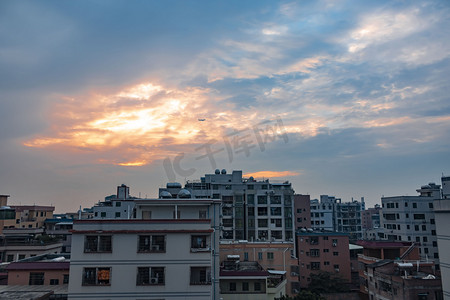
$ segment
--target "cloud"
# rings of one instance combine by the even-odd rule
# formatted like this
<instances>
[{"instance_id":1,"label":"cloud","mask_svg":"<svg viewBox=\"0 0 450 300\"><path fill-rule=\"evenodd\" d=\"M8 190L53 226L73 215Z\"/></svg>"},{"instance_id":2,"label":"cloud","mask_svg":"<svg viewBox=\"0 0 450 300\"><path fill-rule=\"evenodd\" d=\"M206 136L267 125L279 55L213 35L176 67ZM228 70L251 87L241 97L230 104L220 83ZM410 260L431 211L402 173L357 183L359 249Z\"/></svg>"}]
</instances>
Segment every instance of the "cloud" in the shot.
<instances>
[{"instance_id":1,"label":"cloud","mask_svg":"<svg viewBox=\"0 0 450 300\"><path fill-rule=\"evenodd\" d=\"M291 171L259 171L257 172L250 173L246 173L242 176L248 177L261 178L273 178L286 177L297 176L301 174L299 172Z\"/></svg>"}]
</instances>

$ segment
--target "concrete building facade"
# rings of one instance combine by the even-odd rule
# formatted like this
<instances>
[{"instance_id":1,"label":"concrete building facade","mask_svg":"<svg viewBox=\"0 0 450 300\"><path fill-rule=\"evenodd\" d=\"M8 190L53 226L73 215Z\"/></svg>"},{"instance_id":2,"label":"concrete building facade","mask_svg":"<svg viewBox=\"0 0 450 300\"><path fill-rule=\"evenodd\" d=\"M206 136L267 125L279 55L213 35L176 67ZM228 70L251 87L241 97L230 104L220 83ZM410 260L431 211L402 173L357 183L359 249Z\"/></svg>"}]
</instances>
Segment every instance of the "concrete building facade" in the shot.
<instances>
[{"instance_id":1,"label":"concrete building facade","mask_svg":"<svg viewBox=\"0 0 450 300\"><path fill-rule=\"evenodd\" d=\"M208 199L141 199L136 205L136 219L124 219L84 220L74 221L70 270L69 299L113 298L118 299L184 299L219 299L219 228L220 200Z\"/></svg>"},{"instance_id":2,"label":"concrete building facade","mask_svg":"<svg viewBox=\"0 0 450 300\"><path fill-rule=\"evenodd\" d=\"M432 183L417 189L419 196L407 196L385 197L381 198L382 202L382 223L387 232L387 240L407 241L419 243L419 250L421 259L424 260L430 259L439 264L439 254L437 242L434 207L433 200L440 199L441 193L440 186Z\"/></svg>"}]
</instances>

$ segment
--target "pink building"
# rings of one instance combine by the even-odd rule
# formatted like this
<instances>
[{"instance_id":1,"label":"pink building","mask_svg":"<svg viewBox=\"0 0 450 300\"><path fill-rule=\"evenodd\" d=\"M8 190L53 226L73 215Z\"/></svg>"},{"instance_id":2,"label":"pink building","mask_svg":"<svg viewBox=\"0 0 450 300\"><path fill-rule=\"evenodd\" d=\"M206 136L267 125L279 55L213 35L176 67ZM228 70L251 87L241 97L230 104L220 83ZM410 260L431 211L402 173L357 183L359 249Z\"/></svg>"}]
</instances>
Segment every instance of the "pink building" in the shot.
<instances>
[{"instance_id":1,"label":"pink building","mask_svg":"<svg viewBox=\"0 0 450 300\"><path fill-rule=\"evenodd\" d=\"M294 196L294 209L295 223L295 227L296 231L301 229L302 228L310 228L311 226L310 200L310 195L306 195L296 194Z\"/></svg>"},{"instance_id":2,"label":"pink building","mask_svg":"<svg viewBox=\"0 0 450 300\"><path fill-rule=\"evenodd\" d=\"M311 274L323 271L337 274L349 283L351 280L351 269L350 262L349 239L348 234L331 232L303 232L301 231L297 233L298 256L300 273L299 279L301 288L305 288L309 285L311 278Z\"/></svg>"}]
</instances>

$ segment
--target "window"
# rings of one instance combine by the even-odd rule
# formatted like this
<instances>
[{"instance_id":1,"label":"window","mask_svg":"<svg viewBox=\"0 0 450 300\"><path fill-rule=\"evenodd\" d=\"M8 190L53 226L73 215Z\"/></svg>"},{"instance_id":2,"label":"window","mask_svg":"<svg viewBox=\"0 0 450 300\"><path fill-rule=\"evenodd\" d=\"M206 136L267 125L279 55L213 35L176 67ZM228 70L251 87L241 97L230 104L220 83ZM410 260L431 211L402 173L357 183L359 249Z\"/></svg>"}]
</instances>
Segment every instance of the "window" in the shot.
<instances>
[{"instance_id":1,"label":"window","mask_svg":"<svg viewBox=\"0 0 450 300\"><path fill-rule=\"evenodd\" d=\"M136 285L164 285L165 283L165 271L164 267L138 267L137 274L137 278Z\"/></svg>"},{"instance_id":2,"label":"window","mask_svg":"<svg viewBox=\"0 0 450 300\"><path fill-rule=\"evenodd\" d=\"M229 291L236 291L236 283L234 282L230 282L229 285Z\"/></svg>"},{"instance_id":3,"label":"window","mask_svg":"<svg viewBox=\"0 0 450 300\"><path fill-rule=\"evenodd\" d=\"M256 291L260 291L261 289L261 283L259 282L254 282L254 290Z\"/></svg>"},{"instance_id":4,"label":"window","mask_svg":"<svg viewBox=\"0 0 450 300\"><path fill-rule=\"evenodd\" d=\"M320 249L310 249L310 256L315 257L319 257L320 255Z\"/></svg>"},{"instance_id":5,"label":"window","mask_svg":"<svg viewBox=\"0 0 450 300\"><path fill-rule=\"evenodd\" d=\"M432 235L436 235L436 230L431 230Z\"/></svg>"},{"instance_id":6,"label":"window","mask_svg":"<svg viewBox=\"0 0 450 300\"><path fill-rule=\"evenodd\" d=\"M415 225L414 228L415 226L415 231L419 231L419 225Z\"/></svg>"},{"instance_id":7,"label":"window","mask_svg":"<svg viewBox=\"0 0 450 300\"><path fill-rule=\"evenodd\" d=\"M63 284L68 284L69 282L69 274L64 274L63 277Z\"/></svg>"},{"instance_id":8,"label":"window","mask_svg":"<svg viewBox=\"0 0 450 300\"><path fill-rule=\"evenodd\" d=\"M417 203L413 203L413 208L417 208Z\"/></svg>"},{"instance_id":9,"label":"window","mask_svg":"<svg viewBox=\"0 0 450 300\"><path fill-rule=\"evenodd\" d=\"M248 252L244 252L244 261L248 261L248 256L249 258Z\"/></svg>"},{"instance_id":10,"label":"window","mask_svg":"<svg viewBox=\"0 0 450 300\"><path fill-rule=\"evenodd\" d=\"M325 260L324 265L330 265L330 262L328 261L326 261Z\"/></svg>"},{"instance_id":11,"label":"window","mask_svg":"<svg viewBox=\"0 0 450 300\"><path fill-rule=\"evenodd\" d=\"M268 220L266 219L258 219L258 227L268 227Z\"/></svg>"},{"instance_id":12,"label":"window","mask_svg":"<svg viewBox=\"0 0 450 300\"><path fill-rule=\"evenodd\" d=\"M121 202L116 202L116 207L121 207Z\"/></svg>"},{"instance_id":13,"label":"window","mask_svg":"<svg viewBox=\"0 0 450 300\"><path fill-rule=\"evenodd\" d=\"M425 214L414 214L413 217L414 215L414 219L425 219Z\"/></svg>"},{"instance_id":14,"label":"window","mask_svg":"<svg viewBox=\"0 0 450 300\"><path fill-rule=\"evenodd\" d=\"M427 229L426 230L426 225L422 225L422 231L426 231Z\"/></svg>"},{"instance_id":15,"label":"window","mask_svg":"<svg viewBox=\"0 0 450 300\"><path fill-rule=\"evenodd\" d=\"M310 240L310 244L313 245L318 245L319 242L318 237L311 237Z\"/></svg>"},{"instance_id":16,"label":"window","mask_svg":"<svg viewBox=\"0 0 450 300\"><path fill-rule=\"evenodd\" d=\"M101 212L101 217L104 218L106 217L106 212Z\"/></svg>"},{"instance_id":17,"label":"window","mask_svg":"<svg viewBox=\"0 0 450 300\"><path fill-rule=\"evenodd\" d=\"M423 242L428 242L428 240L426 236L423 237Z\"/></svg>"},{"instance_id":18,"label":"window","mask_svg":"<svg viewBox=\"0 0 450 300\"><path fill-rule=\"evenodd\" d=\"M165 252L165 236L163 235L142 235L138 237L138 252Z\"/></svg>"},{"instance_id":19,"label":"window","mask_svg":"<svg viewBox=\"0 0 450 300\"><path fill-rule=\"evenodd\" d=\"M310 270L320 270L320 262L311 262L310 268L312 269Z\"/></svg>"},{"instance_id":20,"label":"window","mask_svg":"<svg viewBox=\"0 0 450 300\"><path fill-rule=\"evenodd\" d=\"M119 212L115 212L115 216L116 218L120 218L121 217L121 213Z\"/></svg>"},{"instance_id":21,"label":"window","mask_svg":"<svg viewBox=\"0 0 450 300\"><path fill-rule=\"evenodd\" d=\"M7 257L7 262L12 262L14 259L14 255L12 254L8 254Z\"/></svg>"},{"instance_id":22,"label":"window","mask_svg":"<svg viewBox=\"0 0 450 300\"><path fill-rule=\"evenodd\" d=\"M281 214L281 208L279 207L272 207L270 208L271 214L272 215L277 216L281 216L282 212Z\"/></svg>"},{"instance_id":23,"label":"window","mask_svg":"<svg viewBox=\"0 0 450 300\"><path fill-rule=\"evenodd\" d=\"M324 254L325 253L328 253L329 251L329 249L323 249Z\"/></svg>"},{"instance_id":24,"label":"window","mask_svg":"<svg viewBox=\"0 0 450 300\"><path fill-rule=\"evenodd\" d=\"M433 203L429 203L429 208L433 208Z\"/></svg>"},{"instance_id":25,"label":"window","mask_svg":"<svg viewBox=\"0 0 450 300\"><path fill-rule=\"evenodd\" d=\"M207 244L207 236L205 235L195 235L191 236L191 249L204 249L208 247Z\"/></svg>"},{"instance_id":26,"label":"window","mask_svg":"<svg viewBox=\"0 0 450 300\"><path fill-rule=\"evenodd\" d=\"M107 268L101 267L103 268L84 268L82 285L110 285L111 268Z\"/></svg>"},{"instance_id":27,"label":"window","mask_svg":"<svg viewBox=\"0 0 450 300\"><path fill-rule=\"evenodd\" d=\"M206 285L211 284L210 268L204 267L191 267L190 280L190 284L193 285Z\"/></svg>"},{"instance_id":28,"label":"window","mask_svg":"<svg viewBox=\"0 0 450 300\"><path fill-rule=\"evenodd\" d=\"M100 252L110 252L112 251L112 247L111 236L105 236L101 235L103 236L85 236L85 246L84 251L85 253Z\"/></svg>"},{"instance_id":29,"label":"window","mask_svg":"<svg viewBox=\"0 0 450 300\"><path fill-rule=\"evenodd\" d=\"M263 258L263 253L262 252L258 252L258 260L262 260Z\"/></svg>"},{"instance_id":30,"label":"window","mask_svg":"<svg viewBox=\"0 0 450 300\"><path fill-rule=\"evenodd\" d=\"M267 204L267 196L263 195L259 195L258 197L257 195L258 203L259 204Z\"/></svg>"},{"instance_id":31,"label":"window","mask_svg":"<svg viewBox=\"0 0 450 300\"><path fill-rule=\"evenodd\" d=\"M267 259L269 260L273 260L274 258L274 253L272 252L267 252Z\"/></svg>"},{"instance_id":32,"label":"window","mask_svg":"<svg viewBox=\"0 0 450 300\"><path fill-rule=\"evenodd\" d=\"M333 266L336 272L339 272L339 264L336 264Z\"/></svg>"},{"instance_id":33,"label":"window","mask_svg":"<svg viewBox=\"0 0 450 300\"><path fill-rule=\"evenodd\" d=\"M243 282L242 285L242 291L249 291L249 283L247 282Z\"/></svg>"},{"instance_id":34,"label":"window","mask_svg":"<svg viewBox=\"0 0 450 300\"><path fill-rule=\"evenodd\" d=\"M59 279L50 279L50 285L59 285Z\"/></svg>"},{"instance_id":35,"label":"window","mask_svg":"<svg viewBox=\"0 0 450 300\"><path fill-rule=\"evenodd\" d=\"M409 218L409 214L407 213L405 214L406 218Z\"/></svg>"},{"instance_id":36,"label":"window","mask_svg":"<svg viewBox=\"0 0 450 300\"><path fill-rule=\"evenodd\" d=\"M25 258L25 255L23 254L19 254L18 259L21 260Z\"/></svg>"},{"instance_id":37,"label":"window","mask_svg":"<svg viewBox=\"0 0 450 300\"><path fill-rule=\"evenodd\" d=\"M206 210L200 210L199 213L199 219L206 219L207 214Z\"/></svg>"},{"instance_id":38,"label":"window","mask_svg":"<svg viewBox=\"0 0 450 300\"><path fill-rule=\"evenodd\" d=\"M339 252L333 252L333 256L338 256L339 254Z\"/></svg>"},{"instance_id":39,"label":"window","mask_svg":"<svg viewBox=\"0 0 450 300\"><path fill-rule=\"evenodd\" d=\"M435 219L430 219L430 224L435 224Z\"/></svg>"},{"instance_id":40,"label":"window","mask_svg":"<svg viewBox=\"0 0 450 300\"><path fill-rule=\"evenodd\" d=\"M35 272L31 272L29 276L29 285L44 285L44 272L40 272L36 273Z\"/></svg>"}]
</instances>

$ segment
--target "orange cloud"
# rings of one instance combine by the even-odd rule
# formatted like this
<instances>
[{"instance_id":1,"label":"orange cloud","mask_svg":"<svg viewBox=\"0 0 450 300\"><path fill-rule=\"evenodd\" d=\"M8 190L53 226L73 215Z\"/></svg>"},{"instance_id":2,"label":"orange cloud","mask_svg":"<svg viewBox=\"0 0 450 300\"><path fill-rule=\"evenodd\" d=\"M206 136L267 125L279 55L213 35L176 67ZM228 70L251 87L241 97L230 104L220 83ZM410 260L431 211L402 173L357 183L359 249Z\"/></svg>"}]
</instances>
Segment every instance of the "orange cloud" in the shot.
<instances>
[{"instance_id":1,"label":"orange cloud","mask_svg":"<svg viewBox=\"0 0 450 300\"><path fill-rule=\"evenodd\" d=\"M197 146L208 143L212 140L222 140L225 135L231 131L253 126L261 121L261 114L251 113L242 118L242 112L234 110L234 105L221 102L223 99L207 89L191 87L184 89L169 88L151 83L146 83L124 88L109 94L104 93L100 94L94 93L77 97L61 97L60 101L54 105L48 116L51 126L46 133L23 142L28 147L55 150L61 153L91 153L97 163L102 163L126 166L140 166L148 164L157 159L162 159L180 152L192 153Z\"/></svg>"},{"instance_id":2,"label":"orange cloud","mask_svg":"<svg viewBox=\"0 0 450 300\"><path fill-rule=\"evenodd\" d=\"M295 176L300 175L300 173L292 171L258 171L260 172L248 173L244 174L245 177L249 177L251 176L255 178L273 178L284 177Z\"/></svg>"}]
</instances>

